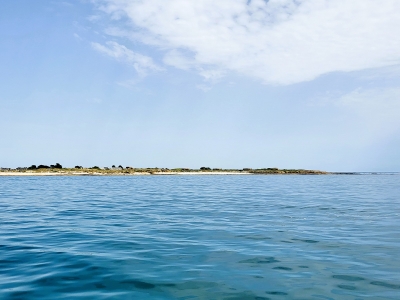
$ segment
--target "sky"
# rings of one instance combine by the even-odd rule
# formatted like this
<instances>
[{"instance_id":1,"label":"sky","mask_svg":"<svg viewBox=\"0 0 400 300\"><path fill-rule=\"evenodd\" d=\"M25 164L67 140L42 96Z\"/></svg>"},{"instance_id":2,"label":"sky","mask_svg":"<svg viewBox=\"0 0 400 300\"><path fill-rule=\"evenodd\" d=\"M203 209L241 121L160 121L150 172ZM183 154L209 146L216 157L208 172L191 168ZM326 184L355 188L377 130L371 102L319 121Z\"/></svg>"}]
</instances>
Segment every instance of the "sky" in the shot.
<instances>
[{"instance_id":1,"label":"sky","mask_svg":"<svg viewBox=\"0 0 400 300\"><path fill-rule=\"evenodd\" d=\"M0 167L14 167L60 163L64 166L82 165L87 167L119 165L137 167L198 168L203 166L215 168L296 168L335 171L400 171L400 1L396 0L194 0L15 0L1 2L0 10Z\"/></svg>"}]
</instances>

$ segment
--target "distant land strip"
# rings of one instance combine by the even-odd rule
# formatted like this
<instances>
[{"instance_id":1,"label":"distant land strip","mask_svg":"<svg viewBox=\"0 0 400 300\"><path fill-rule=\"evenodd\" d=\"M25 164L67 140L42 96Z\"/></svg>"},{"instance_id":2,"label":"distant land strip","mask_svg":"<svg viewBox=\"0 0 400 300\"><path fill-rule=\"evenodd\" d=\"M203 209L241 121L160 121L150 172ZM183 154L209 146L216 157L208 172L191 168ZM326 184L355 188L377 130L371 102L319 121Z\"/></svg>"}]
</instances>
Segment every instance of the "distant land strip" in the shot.
<instances>
[{"instance_id":1,"label":"distant land strip","mask_svg":"<svg viewBox=\"0 0 400 300\"><path fill-rule=\"evenodd\" d=\"M63 176L78 176L91 175L95 176L108 175L316 175L339 174L357 174L355 173L335 173L317 170L295 169L264 168L256 169L249 168L237 169L228 169L204 167L198 169L184 168L175 168L171 169L167 168L145 168L123 167L122 165L109 167L100 167L96 166L87 168L80 166L76 166L72 168L66 168L58 163L54 165L33 165L29 167L9 168L0 168L0 175L7 176L19 175L46 176L56 175Z\"/></svg>"}]
</instances>

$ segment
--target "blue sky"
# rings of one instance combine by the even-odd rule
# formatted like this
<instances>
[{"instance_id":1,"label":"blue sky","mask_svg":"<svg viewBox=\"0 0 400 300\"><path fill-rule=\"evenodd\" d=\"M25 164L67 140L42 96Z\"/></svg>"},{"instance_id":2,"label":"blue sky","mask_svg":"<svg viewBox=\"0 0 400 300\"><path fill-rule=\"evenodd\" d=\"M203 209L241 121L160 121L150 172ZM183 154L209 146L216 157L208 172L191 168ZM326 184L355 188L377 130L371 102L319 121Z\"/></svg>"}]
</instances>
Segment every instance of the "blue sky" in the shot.
<instances>
[{"instance_id":1,"label":"blue sky","mask_svg":"<svg viewBox=\"0 0 400 300\"><path fill-rule=\"evenodd\" d=\"M319 169L334 171L400 171L400 1L345 0L221 0L217 2L209 0L146 0L41 1L15 0L0 4L0 127L0 166L7 167L60 163L66 166L109 166L114 164L138 167L199 167L204 166L228 168L263 167Z\"/></svg>"}]
</instances>

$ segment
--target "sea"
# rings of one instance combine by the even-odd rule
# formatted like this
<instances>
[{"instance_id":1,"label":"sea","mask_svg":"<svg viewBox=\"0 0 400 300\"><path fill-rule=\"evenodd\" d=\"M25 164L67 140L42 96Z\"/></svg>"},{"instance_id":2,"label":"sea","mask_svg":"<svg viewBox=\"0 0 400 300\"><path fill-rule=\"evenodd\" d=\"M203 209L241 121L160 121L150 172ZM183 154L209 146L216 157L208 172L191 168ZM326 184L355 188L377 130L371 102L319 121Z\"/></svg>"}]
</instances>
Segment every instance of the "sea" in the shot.
<instances>
[{"instance_id":1,"label":"sea","mask_svg":"<svg viewBox=\"0 0 400 300\"><path fill-rule=\"evenodd\" d=\"M262 175L142 176L54 176L50 177L28 176L0 177L0 299L229 299L233 300L292 299L400 299L400 174L325 175Z\"/></svg>"}]
</instances>

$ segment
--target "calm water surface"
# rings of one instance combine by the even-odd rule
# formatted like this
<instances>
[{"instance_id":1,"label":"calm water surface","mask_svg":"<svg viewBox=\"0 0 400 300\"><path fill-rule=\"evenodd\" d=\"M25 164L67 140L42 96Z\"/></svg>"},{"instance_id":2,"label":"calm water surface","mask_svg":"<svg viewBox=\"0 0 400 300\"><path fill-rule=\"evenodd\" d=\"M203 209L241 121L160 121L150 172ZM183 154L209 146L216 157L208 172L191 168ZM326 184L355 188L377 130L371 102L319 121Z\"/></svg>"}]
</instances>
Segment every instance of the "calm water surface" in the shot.
<instances>
[{"instance_id":1,"label":"calm water surface","mask_svg":"<svg viewBox=\"0 0 400 300\"><path fill-rule=\"evenodd\" d=\"M400 175L355 175L351 176L159 176L117 177L0 177L0 299L263 299L400 299Z\"/></svg>"}]
</instances>

